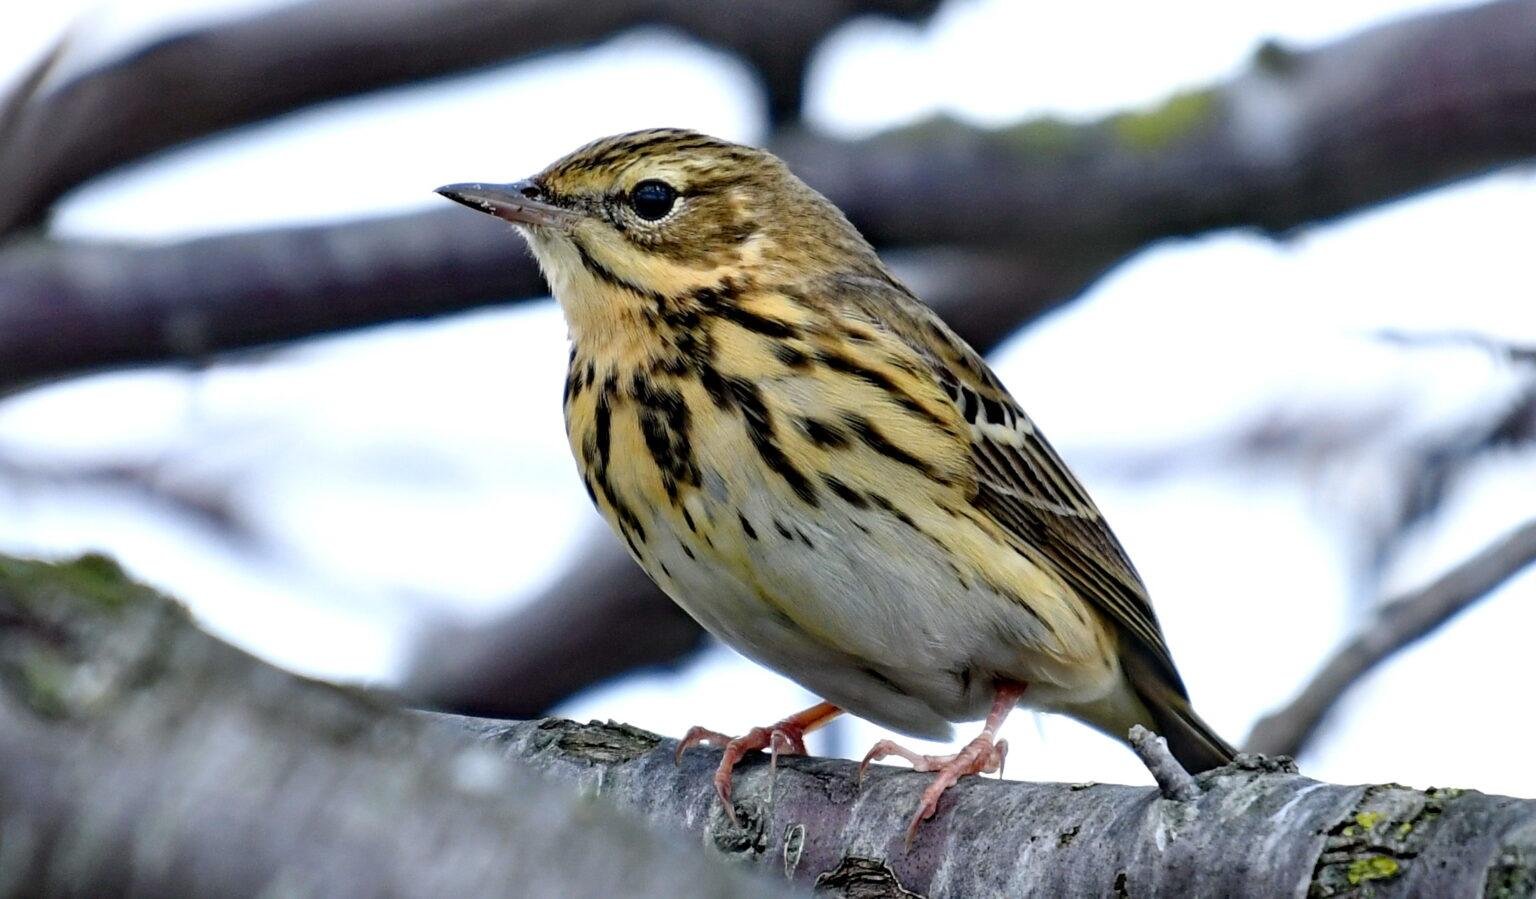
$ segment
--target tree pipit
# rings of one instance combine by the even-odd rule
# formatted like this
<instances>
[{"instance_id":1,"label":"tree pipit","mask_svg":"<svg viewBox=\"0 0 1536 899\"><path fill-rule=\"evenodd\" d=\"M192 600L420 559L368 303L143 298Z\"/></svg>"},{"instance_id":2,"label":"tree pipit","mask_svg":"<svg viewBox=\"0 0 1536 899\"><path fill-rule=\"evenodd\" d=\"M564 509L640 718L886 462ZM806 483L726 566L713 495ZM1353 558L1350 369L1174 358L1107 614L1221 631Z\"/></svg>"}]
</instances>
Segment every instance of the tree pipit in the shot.
<instances>
[{"instance_id":1,"label":"tree pipit","mask_svg":"<svg viewBox=\"0 0 1536 899\"><path fill-rule=\"evenodd\" d=\"M986 718L983 732L952 757L922 756L882 740L864 762L895 754L937 775L912 819L908 838L959 776L1000 770L1006 749L996 731L1016 704L1067 714L1123 741L1136 723L1162 734L1181 763L1195 773L1229 762L1233 751L1192 710L1141 580L1085 490L983 360L895 277L840 211L767 152L683 130L657 129L605 138L581 148L530 179L511 184L456 184L438 189L447 197L514 223L528 240L567 319L573 345L564 397L569 442L588 493L638 562L673 599L721 641L826 698L815 707L734 740L696 727L681 743L724 742L716 787L730 815L731 769L749 751L804 752L803 735L846 711L906 734L944 740L955 722Z\"/></svg>"}]
</instances>

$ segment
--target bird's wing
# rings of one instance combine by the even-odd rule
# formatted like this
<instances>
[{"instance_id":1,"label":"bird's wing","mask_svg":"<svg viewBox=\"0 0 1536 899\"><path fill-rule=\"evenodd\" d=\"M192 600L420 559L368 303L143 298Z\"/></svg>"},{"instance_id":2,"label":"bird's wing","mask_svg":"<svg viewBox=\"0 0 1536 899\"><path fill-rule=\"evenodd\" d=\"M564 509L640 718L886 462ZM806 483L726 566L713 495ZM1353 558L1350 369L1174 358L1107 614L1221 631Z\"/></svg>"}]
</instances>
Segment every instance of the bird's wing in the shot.
<instances>
[{"instance_id":1,"label":"bird's wing","mask_svg":"<svg viewBox=\"0 0 1536 899\"><path fill-rule=\"evenodd\" d=\"M877 316L926 362L969 428L972 487L971 504L998 524L1026 550L1052 568L1076 592L1106 614L1181 695L1185 692L1144 586L1124 550L1079 481L977 353L926 307L895 285L875 292L867 284L864 291L881 297L883 308Z\"/></svg>"}]
</instances>

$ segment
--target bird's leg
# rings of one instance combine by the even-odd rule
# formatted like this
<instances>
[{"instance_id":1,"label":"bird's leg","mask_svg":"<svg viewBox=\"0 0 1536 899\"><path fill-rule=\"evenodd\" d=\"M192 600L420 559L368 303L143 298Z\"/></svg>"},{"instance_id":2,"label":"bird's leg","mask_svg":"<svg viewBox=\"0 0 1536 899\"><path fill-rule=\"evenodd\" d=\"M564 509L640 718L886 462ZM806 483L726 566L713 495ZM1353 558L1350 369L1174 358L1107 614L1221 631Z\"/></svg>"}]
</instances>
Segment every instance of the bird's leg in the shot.
<instances>
[{"instance_id":1,"label":"bird's leg","mask_svg":"<svg viewBox=\"0 0 1536 899\"><path fill-rule=\"evenodd\" d=\"M826 724L843 711L839 708L825 701L767 727L756 727L739 737L734 738L697 726L691 728L678 745L674 759L680 761L683 751L695 745L706 744L724 747L722 759L713 779L715 787L727 815L733 823L738 823L731 800L731 778L733 769L747 753L755 750L768 749L770 753L770 767L776 766L778 755L806 755L804 736Z\"/></svg>"},{"instance_id":2,"label":"bird's leg","mask_svg":"<svg viewBox=\"0 0 1536 899\"><path fill-rule=\"evenodd\" d=\"M1024 693L1027 685L1014 682L1000 682L996 687L993 703L981 733L958 752L948 756L929 756L916 753L888 740L881 740L866 754L858 770L861 781L868 764L890 756L898 756L909 761L917 771L936 772L937 776L923 793L918 809L907 830L907 840L910 844L920 823L933 816L943 793L966 774L1001 773L1007 753L1007 742L995 740L998 729Z\"/></svg>"}]
</instances>

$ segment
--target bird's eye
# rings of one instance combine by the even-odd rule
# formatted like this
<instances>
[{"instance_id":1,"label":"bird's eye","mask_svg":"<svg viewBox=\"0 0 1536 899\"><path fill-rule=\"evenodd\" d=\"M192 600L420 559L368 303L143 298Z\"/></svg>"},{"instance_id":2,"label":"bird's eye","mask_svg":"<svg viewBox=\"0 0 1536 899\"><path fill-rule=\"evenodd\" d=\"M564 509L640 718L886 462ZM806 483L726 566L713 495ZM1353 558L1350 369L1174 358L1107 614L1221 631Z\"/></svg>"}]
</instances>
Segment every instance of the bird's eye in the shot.
<instances>
[{"instance_id":1,"label":"bird's eye","mask_svg":"<svg viewBox=\"0 0 1536 899\"><path fill-rule=\"evenodd\" d=\"M676 189L661 180L647 180L639 183L630 193L629 202L636 214L641 218L648 221L657 221L671 212L678 195Z\"/></svg>"}]
</instances>

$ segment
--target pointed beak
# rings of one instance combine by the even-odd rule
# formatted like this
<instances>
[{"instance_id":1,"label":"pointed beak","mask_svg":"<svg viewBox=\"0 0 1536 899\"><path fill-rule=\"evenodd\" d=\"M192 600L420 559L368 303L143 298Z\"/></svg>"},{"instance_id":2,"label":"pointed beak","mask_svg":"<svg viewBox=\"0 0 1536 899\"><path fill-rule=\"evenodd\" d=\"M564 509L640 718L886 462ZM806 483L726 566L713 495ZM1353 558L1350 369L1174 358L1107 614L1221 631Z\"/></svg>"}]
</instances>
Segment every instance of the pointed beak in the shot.
<instances>
[{"instance_id":1,"label":"pointed beak","mask_svg":"<svg viewBox=\"0 0 1536 899\"><path fill-rule=\"evenodd\" d=\"M458 183L437 188L436 193L469 207L517 224L563 228L573 224L580 218L577 213L541 200L543 189L533 181L524 180L508 184Z\"/></svg>"}]
</instances>

